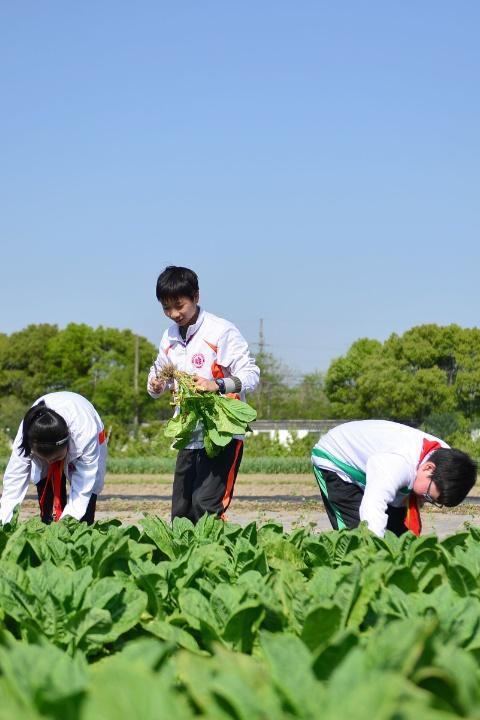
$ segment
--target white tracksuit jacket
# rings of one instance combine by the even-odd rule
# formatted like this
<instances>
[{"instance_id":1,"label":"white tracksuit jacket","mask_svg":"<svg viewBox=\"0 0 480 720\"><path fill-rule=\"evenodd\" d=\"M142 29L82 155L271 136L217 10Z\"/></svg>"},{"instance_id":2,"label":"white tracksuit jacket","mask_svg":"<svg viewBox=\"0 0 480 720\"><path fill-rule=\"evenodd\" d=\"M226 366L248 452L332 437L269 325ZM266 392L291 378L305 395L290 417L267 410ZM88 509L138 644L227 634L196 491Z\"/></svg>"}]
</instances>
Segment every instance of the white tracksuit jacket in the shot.
<instances>
[{"instance_id":1,"label":"white tracksuit jacket","mask_svg":"<svg viewBox=\"0 0 480 720\"><path fill-rule=\"evenodd\" d=\"M406 495L412 488L420 463L426 462L433 451L425 452L433 443L445 448L449 447L444 441L417 429L390 421L376 420L364 420L345 423L337 426L321 437L315 447L327 452L332 458L336 458L347 465L367 473L364 494L359 511L361 520L366 521L370 529L379 536L384 535L388 519L386 512L388 505L400 507L405 503ZM355 482L331 460L312 454L312 462L317 468L332 470L346 482Z\"/></svg>"},{"instance_id":2,"label":"white tracksuit jacket","mask_svg":"<svg viewBox=\"0 0 480 720\"><path fill-rule=\"evenodd\" d=\"M260 372L249 352L247 343L237 328L230 322L201 309L196 323L188 327L185 340L181 337L179 327L173 323L164 333L161 340L158 355L148 375L147 389L152 398L158 398L159 394L153 392L150 383L165 364L171 363L179 370L198 375L209 380L222 377L238 377L242 384L240 399L245 400L246 393L253 391L258 385ZM201 427L192 434L192 440L187 447L191 449L198 449L203 447Z\"/></svg>"},{"instance_id":3,"label":"white tracksuit jacket","mask_svg":"<svg viewBox=\"0 0 480 720\"><path fill-rule=\"evenodd\" d=\"M79 520L84 516L92 493L99 494L103 488L107 453L103 424L96 410L88 400L77 393L63 391L47 394L37 399L34 405L43 400L47 407L55 411L64 418L69 430L70 437L64 467L65 474L70 484L70 489L67 503L61 517L69 515ZM47 475L47 464L31 457L26 457L18 451L22 440L23 421L21 422L13 446L12 453L4 475L2 496L0 500L0 522L5 523L11 520L14 508L24 500L30 481L36 484Z\"/></svg>"}]
</instances>

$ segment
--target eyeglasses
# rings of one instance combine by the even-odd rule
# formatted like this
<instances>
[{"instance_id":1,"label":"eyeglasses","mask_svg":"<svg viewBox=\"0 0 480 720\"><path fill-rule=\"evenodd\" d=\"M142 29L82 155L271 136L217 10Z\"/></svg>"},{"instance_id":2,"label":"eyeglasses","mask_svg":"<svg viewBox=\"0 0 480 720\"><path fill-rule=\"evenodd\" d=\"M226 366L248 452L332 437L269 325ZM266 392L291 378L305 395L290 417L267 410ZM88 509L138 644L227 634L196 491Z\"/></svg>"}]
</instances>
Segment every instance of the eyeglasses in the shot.
<instances>
[{"instance_id":1,"label":"eyeglasses","mask_svg":"<svg viewBox=\"0 0 480 720\"><path fill-rule=\"evenodd\" d=\"M425 502L433 505L438 508L442 508L444 507L443 503L440 503L436 500L430 495L430 490L433 480L431 477L430 480L426 493L421 493L421 497L423 497Z\"/></svg>"}]
</instances>

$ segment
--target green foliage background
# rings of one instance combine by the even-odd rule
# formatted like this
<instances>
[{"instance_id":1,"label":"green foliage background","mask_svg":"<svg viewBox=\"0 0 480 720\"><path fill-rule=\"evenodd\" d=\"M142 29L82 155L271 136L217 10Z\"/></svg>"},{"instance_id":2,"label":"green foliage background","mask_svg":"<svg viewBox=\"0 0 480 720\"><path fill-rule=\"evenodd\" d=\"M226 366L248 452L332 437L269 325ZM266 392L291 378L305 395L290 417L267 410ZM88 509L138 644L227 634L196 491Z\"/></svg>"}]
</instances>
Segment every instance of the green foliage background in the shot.
<instances>
[{"instance_id":1,"label":"green foliage background","mask_svg":"<svg viewBox=\"0 0 480 720\"><path fill-rule=\"evenodd\" d=\"M85 396L95 405L112 434L112 450L125 445L143 424L152 424L152 429L141 431L152 439L158 432L158 423L171 417L168 392L156 401L146 393L146 380L149 369L157 353L156 347L145 338L135 336L131 331L100 327L95 329L83 324L70 323L64 330L49 324L32 325L10 335L0 334L0 431L13 438L24 413L36 398L48 392L66 390L77 392ZM249 397L249 402L257 409L258 417L276 419L296 417L307 418L328 417L330 408L323 389L323 374L318 372L297 378L298 382L292 384L292 373L268 353L261 353L256 359L262 370L262 381L258 392ZM138 372L135 373L135 350L138 342ZM142 454L141 442L132 452ZM2 454L2 439L0 435L0 454Z\"/></svg>"},{"instance_id":2,"label":"green foliage background","mask_svg":"<svg viewBox=\"0 0 480 720\"><path fill-rule=\"evenodd\" d=\"M375 340L361 339L353 343L346 355L333 361L326 375L325 389L334 413L339 417L380 417L420 424L426 422L433 415L455 413L459 419L476 420L480 413L480 328L463 329L454 324L445 327L429 324L415 327L400 336L392 334L383 344Z\"/></svg>"},{"instance_id":3,"label":"green foliage background","mask_svg":"<svg viewBox=\"0 0 480 720\"><path fill-rule=\"evenodd\" d=\"M0 338L0 426L10 437L14 436L23 414L36 398L48 392L66 390L77 392L88 398L99 411L107 428L111 427L116 435L122 437L138 424L171 416L167 395L154 403L145 390L147 373L156 354L155 346L144 338L137 338L131 331L100 327L93 329L85 324L71 324L61 330L55 325L31 325L21 331ZM134 376L136 342L138 342L138 375Z\"/></svg>"},{"instance_id":4,"label":"green foliage background","mask_svg":"<svg viewBox=\"0 0 480 720\"><path fill-rule=\"evenodd\" d=\"M442 327L434 324L425 324L410 329L401 336L393 333L384 343L366 338L355 341L345 356L336 359L331 363L325 378L325 392L331 404L332 416L340 418L383 418L415 425L443 438L452 445L463 449L476 457L480 456L480 444L471 438L471 430L480 427L480 328L462 328L454 324Z\"/></svg>"},{"instance_id":5,"label":"green foliage background","mask_svg":"<svg viewBox=\"0 0 480 720\"><path fill-rule=\"evenodd\" d=\"M259 419L342 419L385 418L418 426L479 457L480 443L472 439L471 430L480 427L480 329L424 324L410 329L402 335L392 334L385 342L364 338L355 341L345 355L333 360L326 374L318 371L302 375L287 367L270 353L260 352L255 359L262 370L260 386L247 400L257 411ZM71 323L64 330L50 324L31 325L10 335L0 334L0 456L8 455L10 443L25 412L35 399L47 392L65 389L83 394L97 407L111 435L110 453L135 457L160 453L169 456L169 441L162 437L162 423L171 416L168 393L154 401L146 392L146 376L157 351L153 344L129 331ZM284 455L297 456L308 454L317 437L293 442L287 448L265 436L249 438L249 453L254 456L279 457ZM135 364L136 347L138 351L138 371Z\"/></svg>"}]
</instances>

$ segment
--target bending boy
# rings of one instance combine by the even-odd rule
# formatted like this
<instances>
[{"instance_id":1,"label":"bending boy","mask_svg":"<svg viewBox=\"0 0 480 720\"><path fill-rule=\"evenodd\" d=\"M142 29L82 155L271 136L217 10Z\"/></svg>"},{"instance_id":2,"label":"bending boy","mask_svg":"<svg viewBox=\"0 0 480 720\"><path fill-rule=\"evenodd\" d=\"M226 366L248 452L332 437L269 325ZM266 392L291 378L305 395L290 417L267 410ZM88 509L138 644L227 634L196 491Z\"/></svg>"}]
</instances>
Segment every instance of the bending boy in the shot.
<instances>
[{"instance_id":1,"label":"bending boy","mask_svg":"<svg viewBox=\"0 0 480 720\"><path fill-rule=\"evenodd\" d=\"M330 522L334 529L355 528L363 520L377 536L383 536L387 528L399 536L409 529L417 535L421 532L419 508L425 502L440 506L455 506L461 503L476 481L477 464L464 452L451 448L442 440L417 429L390 421L376 420L352 421L339 425L320 438L312 452L313 468Z\"/></svg>"},{"instance_id":2,"label":"bending boy","mask_svg":"<svg viewBox=\"0 0 480 720\"><path fill-rule=\"evenodd\" d=\"M165 314L173 323L164 333L160 343L158 356L148 375L147 390L152 397L156 398L167 389L167 385L157 378L157 372L166 364L170 363L180 370L193 373L197 391L233 394L244 401L246 393L254 390L258 384L260 372L249 352L247 343L233 323L205 311L199 305L199 290L197 274L185 267L169 266L158 276L156 294ZM243 452L243 436L237 436L215 457L209 459L204 448L202 427L196 427L186 448L178 452L172 492L172 517L186 517L195 523L206 513L223 517L230 503Z\"/></svg>"}]
</instances>

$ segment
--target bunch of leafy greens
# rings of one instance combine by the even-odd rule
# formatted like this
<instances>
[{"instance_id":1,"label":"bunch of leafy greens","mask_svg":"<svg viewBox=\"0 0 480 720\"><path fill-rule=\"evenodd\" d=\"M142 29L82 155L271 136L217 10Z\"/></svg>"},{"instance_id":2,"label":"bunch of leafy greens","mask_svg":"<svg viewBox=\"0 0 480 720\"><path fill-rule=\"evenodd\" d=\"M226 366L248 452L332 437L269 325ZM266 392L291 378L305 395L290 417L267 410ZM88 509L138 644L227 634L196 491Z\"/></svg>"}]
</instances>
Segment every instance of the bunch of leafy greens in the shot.
<instances>
[{"instance_id":1,"label":"bunch of leafy greens","mask_svg":"<svg viewBox=\"0 0 480 720\"><path fill-rule=\"evenodd\" d=\"M256 419L256 411L246 403L235 398L222 396L216 393L196 391L195 382L192 375L178 370L172 365L166 365L157 376L162 380L175 383L175 390L173 396L173 404L179 408L179 412L167 422L164 432L167 437L175 438L174 448L181 449L187 446L195 429L203 426L203 439L206 452L209 457L214 457L229 443L234 435L242 435L249 429L248 424Z\"/></svg>"}]
</instances>

